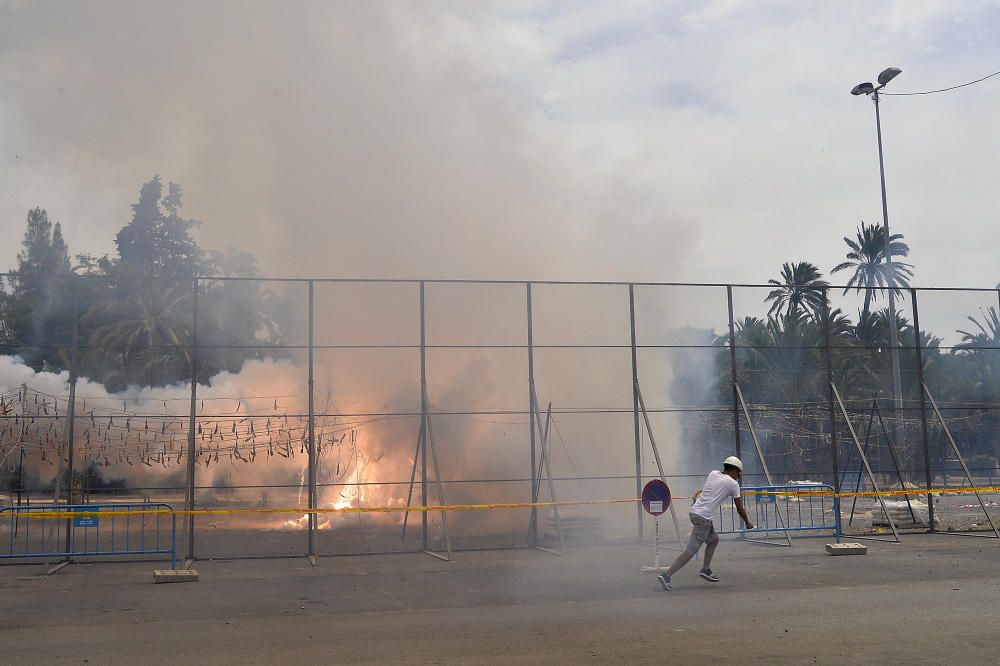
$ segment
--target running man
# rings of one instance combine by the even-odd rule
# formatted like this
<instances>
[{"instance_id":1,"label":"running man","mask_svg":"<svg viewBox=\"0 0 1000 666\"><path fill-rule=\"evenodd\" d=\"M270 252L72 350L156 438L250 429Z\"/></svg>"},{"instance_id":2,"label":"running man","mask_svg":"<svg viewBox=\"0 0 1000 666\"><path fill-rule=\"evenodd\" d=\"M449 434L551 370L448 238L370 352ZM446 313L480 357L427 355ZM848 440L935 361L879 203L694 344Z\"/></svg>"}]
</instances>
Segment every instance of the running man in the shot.
<instances>
[{"instance_id":1,"label":"running man","mask_svg":"<svg viewBox=\"0 0 1000 666\"><path fill-rule=\"evenodd\" d=\"M658 576L658 580L664 591L671 591L671 577L691 560L705 543L704 565L698 575L703 579L713 583L721 580L711 571L710 564L720 539L714 527L713 518L722 503L732 497L738 513L748 529L753 529L755 525L749 520L741 499L739 482L743 468L741 460L733 455L725 459L722 472L715 470L710 472L689 514L693 527L690 539L686 548L666 571Z\"/></svg>"}]
</instances>

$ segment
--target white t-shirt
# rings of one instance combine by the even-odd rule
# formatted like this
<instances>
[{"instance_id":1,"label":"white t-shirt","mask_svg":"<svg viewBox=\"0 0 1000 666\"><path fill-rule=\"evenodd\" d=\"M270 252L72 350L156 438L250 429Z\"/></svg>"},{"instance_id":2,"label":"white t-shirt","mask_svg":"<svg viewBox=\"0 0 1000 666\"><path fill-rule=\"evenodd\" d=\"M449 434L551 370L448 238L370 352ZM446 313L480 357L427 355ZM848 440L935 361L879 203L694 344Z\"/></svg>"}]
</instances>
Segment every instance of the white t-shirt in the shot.
<instances>
[{"instance_id":1,"label":"white t-shirt","mask_svg":"<svg viewBox=\"0 0 1000 666\"><path fill-rule=\"evenodd\" d=\"M728 475L714 469L708 476L705 482L701 493L691 508L690 512L708 520L712 520L722 503L731 498L740 498L740 487L738 482Z\"/></svg>"}]
</instances>

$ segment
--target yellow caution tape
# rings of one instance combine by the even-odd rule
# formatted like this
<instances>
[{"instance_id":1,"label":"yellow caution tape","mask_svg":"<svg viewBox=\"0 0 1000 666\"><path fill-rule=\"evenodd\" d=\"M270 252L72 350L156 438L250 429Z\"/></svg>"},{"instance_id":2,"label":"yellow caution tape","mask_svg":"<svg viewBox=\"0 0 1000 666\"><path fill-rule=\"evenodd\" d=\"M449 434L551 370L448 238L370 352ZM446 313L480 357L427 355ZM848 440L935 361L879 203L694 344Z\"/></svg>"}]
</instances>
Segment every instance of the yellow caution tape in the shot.
<instances>
[{"instance_id":1,"label":"yellow caution tape","mask_svg":"<svg viewBox=\"0 0 1000 666\"><path fill-rule=\"evenodd\" d=\"M878 491L842 492L838 494L831 490L813 490L761 491L743 491L742 495L791 496L806 497L812 496L849 498L860 497L887 497L903 495L936 495L981 493L986 494L1000 494L1000 486L982 487L936 488L929 489L897 489Z\"/></svg>"},{"instance_id":2,"label":"yellow caution tape","mask_svg":"<svg viewBox=\"0 0 1000 666\"><path fill-rule=\"evenodd\" d=\"M224 515L247 514L292 514L297 515L351 513L391 513L457 511L469 511L493 509L513 509L615 504L640 502L640 499L612 499L608 500L588 500L526 503L504 503L413 506L346 507L340 508L239 508L217 509L172 509L98 510L50 511L25 505L11 508L18 508L19 517L32 518L69 518L147 515Z\"/></svg>"},{"instance_id":3,"label":"yellow caution tape","mask_svg":"<svg viewBox=\"0 0 1000 666\"><path fill-rule=\"evenodd\" d=\"M297 515L428 512L539 508L623 504L634 504L643 500L627 498L621 499L587 500L544 502L470 504L411 506L391 506L324 508L313 509L294 507L266 508L172 509L144 509L122 510L115 509L86 511L70 510L52 511L29 505L2 508L15 509L19 517L26 518L60 519L67 518L148 515L264 515L287 514ZM744 495L803 497L837 497L842 498L911 495L938 495L979 493L988 494L1000 494L1000 486L977 487L914 489L836 493L830 490L807 490L743 491ZM692 497L674 496L673 500L686 500Z\"/></svg>"}]
</instances>

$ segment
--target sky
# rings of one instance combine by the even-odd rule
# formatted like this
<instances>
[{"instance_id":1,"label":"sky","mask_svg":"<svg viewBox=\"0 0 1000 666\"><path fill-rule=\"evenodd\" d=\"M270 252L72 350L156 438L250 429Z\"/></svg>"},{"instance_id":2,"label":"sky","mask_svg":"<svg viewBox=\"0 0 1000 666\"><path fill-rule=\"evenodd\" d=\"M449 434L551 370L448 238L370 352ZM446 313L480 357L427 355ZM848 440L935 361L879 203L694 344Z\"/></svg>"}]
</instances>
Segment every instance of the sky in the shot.
<instances>
[{"instance_id":1,"label":"sky","mask_svg":"<svg viewBox=\"0 0 1000 666\"><path fill-rule=\"evenodd\" d=\"M13 267L28 209L40 205L62 224L72 252L111 253L113 235L127 220L141 184L156 174L185 188L185 215L203 221L196 238L208 248L239 247L256 253L266 275L297 276L765 282L787 261L811 260L827 271L844 257L843 236L881 216L873 104L848 92L889 65L903 68L889 91L925 90L967 81L1000 69L1000 2L891 1L887 2L541 2L40 2L0 0L0 268ZM1000 77L949 94L882 98L890 224L911 244L916 285L994 286L999 280L996 187Z\"/></svg>"}]
</instances>

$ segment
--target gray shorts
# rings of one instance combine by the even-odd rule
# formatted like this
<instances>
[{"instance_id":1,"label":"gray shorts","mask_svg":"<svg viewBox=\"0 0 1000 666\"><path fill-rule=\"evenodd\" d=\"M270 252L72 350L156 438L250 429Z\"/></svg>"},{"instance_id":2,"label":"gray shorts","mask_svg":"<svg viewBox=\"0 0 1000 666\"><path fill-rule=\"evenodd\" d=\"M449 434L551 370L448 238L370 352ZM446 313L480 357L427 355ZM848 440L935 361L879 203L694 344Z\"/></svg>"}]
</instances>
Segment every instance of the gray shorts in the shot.
<instances>
[{"instance_id":1,"label":"gray shorts","mask_svg":"<svg viewBox=\"0 0 1000 666\"><path fill-rule=\"evenodd\" d=\"M703 544L712 544L718 541L719 537L714 527L713 521L704 518L693 513L688 514L693 526L691 535L688 543L685 552L692 556L696 554Z\"/></svg>"}]
</instances>

